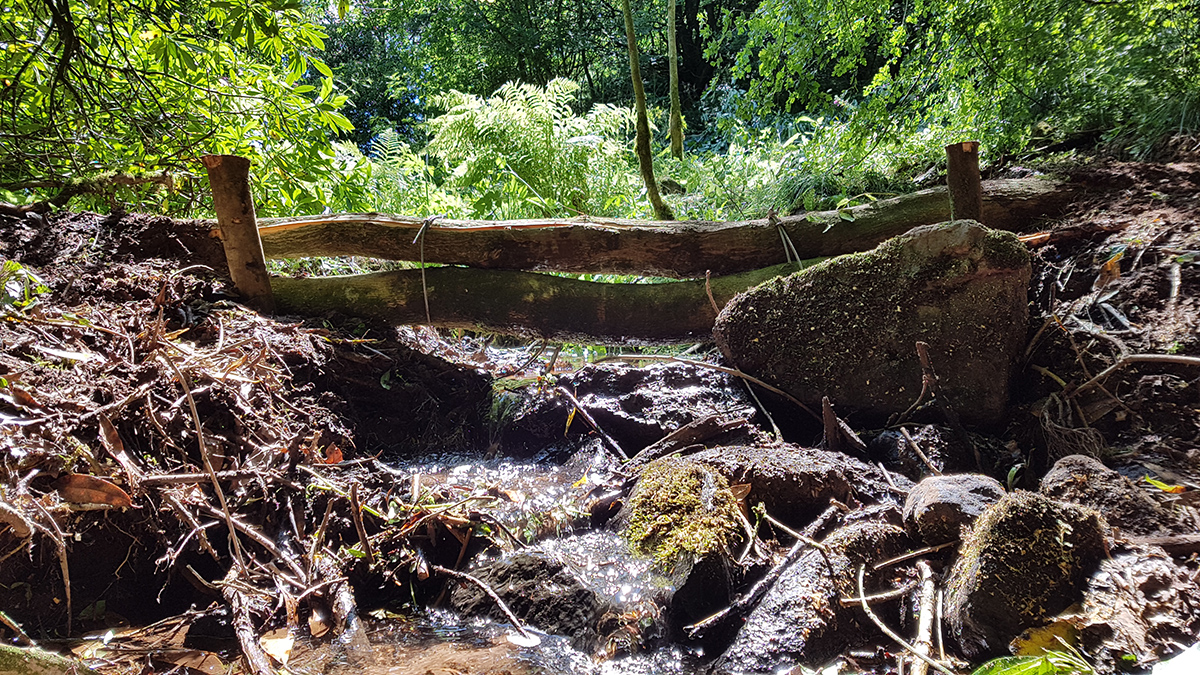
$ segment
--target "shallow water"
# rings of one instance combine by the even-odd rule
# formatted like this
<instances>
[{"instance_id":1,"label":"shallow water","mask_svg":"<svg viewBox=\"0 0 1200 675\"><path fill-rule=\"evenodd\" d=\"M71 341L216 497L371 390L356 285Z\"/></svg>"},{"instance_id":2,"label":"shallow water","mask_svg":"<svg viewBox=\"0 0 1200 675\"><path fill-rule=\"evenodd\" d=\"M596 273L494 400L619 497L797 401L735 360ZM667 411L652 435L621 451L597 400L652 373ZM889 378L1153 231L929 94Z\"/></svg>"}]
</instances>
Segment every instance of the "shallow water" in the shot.
<instances>
[{"instance_id":1,"label":"shallow water","mask_svg":"<svg viewBox=\"0 0 1200 675\"><path fill-rule=\"evenodd\" d=\"M515 545L509 537L492 536L504 549L493 548L463 567L467 570L517 550L534 552L562 563L589 588L614 604L625 617L646 627L661 623L659 606L674 582L658 571L651 560L634 552L623 538L609 531L587 529L588 501L614 484L614 465L597 443L589 443L566 462L495 460L485 461L475 457L441 457L437 460L391 468L398 485L408 485L418 475L422 492L467 495L487 492L497 498L473 505L503 524L524 543ZM296 673L337 675L359 673L399 675L502 674L641 675L697 672L702 655L671 644L650 652L609 658L572 649L569 636L549 635L527 626L541 641L535 647L519 646L523 640L513 626L484 619L458 617L454 612L407 607L402 613L374 612L365 624L366 640L350 645L312 640L296 644L288 669Z\"/></svg>"}]
</instances>

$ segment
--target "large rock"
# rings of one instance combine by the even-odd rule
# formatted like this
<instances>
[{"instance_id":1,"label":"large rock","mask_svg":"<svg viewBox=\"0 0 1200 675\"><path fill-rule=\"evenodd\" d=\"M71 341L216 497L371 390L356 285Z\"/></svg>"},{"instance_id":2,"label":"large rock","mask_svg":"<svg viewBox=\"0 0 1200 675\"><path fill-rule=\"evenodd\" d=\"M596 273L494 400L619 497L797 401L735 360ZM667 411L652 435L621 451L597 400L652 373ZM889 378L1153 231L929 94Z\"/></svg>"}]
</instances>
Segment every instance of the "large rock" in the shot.
<instances>
[{"instance_id":1,"label":"large rock","mask_svg":"<svg viewBox=\"0 0 1200 675\"><path fill-rule=\"evenodd\" d=\"M904 505L903 514L905 525L911 535L929 545L935 545L957 540L963 527L968 527L989 507L1006 495L1003 486L992 477L976 474L960 474L928 477L917 484L910 493Z\"/></svg>"},{"instance_id":2,"label":"large rock","mask_svg":"<svg viewBox=\"0 0 1200 675\"><path fill-rule=\"evenodd\" d=\"M815 406L828 394L840 411L856 412L855 421L861 424L882 423L890 414L908 409L921 390L922 374L913 343L926 341L944 391L965 422L985 425L999 422L1008 401L1010 376L1025 339L1027 319L1027 289L1031 273L1029 254L1014 234L989 230L973 220L919 227L868 252L837 257L789 276L774 279L735 297L719 315L713 332L718 345L730 362Z\"/></svg>"},{"instance_id":3,"label":"large rock","mask_svg":"<svg viewBox=\"0 0 1200 675\"><path fill-rule=\"evenodd\" d=\"M1020 491L1006 496L982 514L965 540L947 583L947 621L964 654L973 658L1005 653L1009 642L1027 628L1034 627L1080 600L1085 583L1106 553L1106 527L1097 512L1072 504L1059 503L1036 493Z\"/></svg>"},{"instance_id":4,"label":"large rock","mask_svg":"<svg viewBox=\"0 0 1200 675\"><path fill-rule=\"evenodd\" d=\"M1083 455L1070 455L1059 460L1041 480L1039 491L1048 496L1094 508L1102 514L1109 524L1128 534L1152 535L1194 532L1194 527L1181 511L1168 509L1127 478L1107 467L1097 459Z\"/></svg>"},{"instance_id":5,"label":"large rock","mask_svg":"<svg viewBox=\"0 0 1200 675\"><path fill-rule=\"evenodd\" d=\"M732 376L710 369L676 363L636 367L624 363L589 364L576 372L558 377L557 384L571 392L602 429L630 456L688 423L716 414L732 418L741 417L754 418L756 410L743 385ZM503 438L505 454L528 454L563 441L565 428L571 436L591 434L593 430L577 415L568 429L566 422L574 406L563 397L544 396L534 387L531 396Z\"/></svg>"},{"instance_id":6,"label":"large rock","mask_svg":"<svg viewBox=\"0 0 1200 675\"><path fill-rule=\"evenodd\" d=\"M516 554L474 570L473 574L496 592L516 616L526 623L546 632L571 637L573 646L580 649L591 649L597 641L600 619L613 605L592 588L587 587L579 577L561 561L533 552ZM463 582L456 585L450 596L453 609L467 615L487 616L498 621L507 621L507 617L491 597L478 586Z\"/></svg>"}]
</instances>

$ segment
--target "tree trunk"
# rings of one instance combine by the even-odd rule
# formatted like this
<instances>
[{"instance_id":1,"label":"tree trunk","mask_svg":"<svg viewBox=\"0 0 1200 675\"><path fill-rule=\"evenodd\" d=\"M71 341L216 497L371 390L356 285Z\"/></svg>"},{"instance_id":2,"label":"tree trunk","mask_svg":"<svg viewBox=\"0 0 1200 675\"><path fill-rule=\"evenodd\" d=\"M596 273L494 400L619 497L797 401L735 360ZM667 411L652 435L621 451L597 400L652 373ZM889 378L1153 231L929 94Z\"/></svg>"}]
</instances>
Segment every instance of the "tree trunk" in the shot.
<instances>
[{"instance_id":1,"label":"tree trunk","mask_svg":"<svg viewBox=\"0 0 1200 675\"><path fill-rule=\"evenodd\" d=\"M278 310L286 314L319 315L335 311L359 317L377 318L396 324L426 323L424 296L427 290L432 325L506 333L562 341L640 344L666 344L709 340L715 315L704 280L653 284L605 284L525 272L444 267L427 269L424 290L419 269L339 277L297 279L278 277L272 280ZM801 268L793 263L710 280L709 288L718 307L723 307L734 295L767 280Z\"/></svg>"},{"instance_id":2,"label":"tree trunk","mask_svg":"<svg viewBox=\"0 0 1200 675\"><path fill-rule=\"evenodd\" d=\"M674 220L674 216L670 208L663 202L654 176L653 161L650 144L650 134L643 81L641 76L637 43L629 0L622 0L622 4L631 70L632 82L635 96L636 128L635 150L639 163L640 171L657 220Z\"/></svg>"},{"instance_id":3,"label":"tree trunk","mask_svg":"<svg viewBox=\"0 0 1200 675\"><path fill-rule=\"evenodd\" d=\"M582 273L643 274L682 278L699 278L709 271L718 276L768 267L787 261L778 228L765 219L736 222L684 222L667 224L585 218L581 219L517 221L437 221L424 235L424 260L430 263L457 264L489 269L548 270ZM779 220L802 260L866 250L913 227L950 220L949 206L945 186L849 209L785 217ZM356 256L413 261L421 257L413 238L423 221L419 218L365 214L263 219L260 234L269 259L320 256ZM1038 218L1055 216L1081 192L1077 185L1035 179L986 181L982 221L997 229L1028 230Z\"/></svg>"},{"instance_id":4,"label":"tree trunk","mask_svg":"<svg viewBox=\"0 0 1200 675\"><path fill-rule=\"evenodd\" d=\"M669 132L671 155L677 159L682 159L683 153L683 138L678 68L679 64L676 37L676 0L668 0L668 43L669 65L670 95L670 119Z\"/></svg>"}]
</instances>

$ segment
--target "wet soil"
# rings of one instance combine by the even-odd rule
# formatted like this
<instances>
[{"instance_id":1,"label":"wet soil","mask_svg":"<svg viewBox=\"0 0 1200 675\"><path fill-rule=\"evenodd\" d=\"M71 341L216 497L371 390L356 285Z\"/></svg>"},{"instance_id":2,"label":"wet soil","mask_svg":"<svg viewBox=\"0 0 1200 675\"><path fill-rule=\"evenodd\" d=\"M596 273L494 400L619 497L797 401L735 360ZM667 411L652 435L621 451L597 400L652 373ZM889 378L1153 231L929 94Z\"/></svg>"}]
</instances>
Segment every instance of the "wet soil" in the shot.
<instances>
[{"instance_id":1,"label":"wet soil","mask_svg":"<svg viewBox=\"0 0 1200 675\"><path fill-rule=\"evenodd\" d=\"M478 336L372 324L350 317L262 317L237 305L219 245L205 225L137 214L0 217L0 259L16 261L36 277L8 274L0 302L0 504L18 515L0 510L0 608L37 641L134 626L226 604L220 582L233 561L224 519L209 506L209 471L223 473L229 508L279 551L250 543L247 579L265 589L276 583L287 592L264 599L255 616L262 627L296 625L317 636L333 622L298 616L295 597L336 614L337 587L348 578L361 608L444 602L445 583L428 566L460 567L499 541L539 538L589 527L588 511L624 483L611 467L585 464L557 480L572 489L568 502L533 513L531 495L507 483L504 472L455 479L444 471L465 458L539 456L526 434L510 433L513 412L492 392L541 378L520 395L549 397L554 369ZM990 441L1015 458L994 477L1033 489L1055 460L1073 454L1093 455L1137 483L1149 475L1177 493L1139 483L1151 500L1191 520L1173 529L1197 531L1195 494L1200 493L1200 368L1180 363L1121 360L1138 353L1200 357L1200 162L1136 163L1096 160L1063 171L1088 189L1071 210L1053 222L1030 223L1025 232L1034 261L1028 345L1004 432ZM219 613L187 623L179 644L216 636L228 642L200 647L232 656L233 619ZM464 672L523 672L507 663L508 643L488 641L474 646L492 666L455 665ZM277 580L281 558L301 559L307 591ZM669 429L639 429L627 433L631 444L644 445ZM82 495L70 475L100 476L105 482ZM435 639L446 656L431 656L429 670L463 657ZM799 426L788 441L812 445L813 429ZM517 517L481 515L492 504L505 504ZM360 520L378 548L364 552ZM146 480L169 475L203 476L176 482ZM396 471L399 460L422 468Z\"/></svg>"}]
</instances>

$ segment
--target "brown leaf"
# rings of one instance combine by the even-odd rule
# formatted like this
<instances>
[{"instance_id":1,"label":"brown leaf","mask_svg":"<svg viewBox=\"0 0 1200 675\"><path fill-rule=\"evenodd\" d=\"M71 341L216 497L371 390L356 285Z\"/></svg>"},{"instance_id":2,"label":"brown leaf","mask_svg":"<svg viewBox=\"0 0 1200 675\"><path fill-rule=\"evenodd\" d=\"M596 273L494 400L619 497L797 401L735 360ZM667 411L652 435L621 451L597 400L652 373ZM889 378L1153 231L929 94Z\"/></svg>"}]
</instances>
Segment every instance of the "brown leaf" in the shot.
<instances>
[{"instance_id":1,"label":"brown leaf","mask_svg":"<svg viewBox=\"0 0 1200 675\"><path fill-rule=\"evenodd\" d=\"M119 487L108 481L97 477L84 474L66 474L53 483L62 498L67 502L79 504L100 504L121 507L132 507L132 501L129 495Z\"/></svg>"},{"instance_id":2,"label":"brown leaf","mask_svg":"<svg viewBox=\"0 0 1200 675\"><path fill-rule=\"evenodd\" d=\"M41 409L41 404L30 394L22 389L10 384L8 388L11 394L14 403L24 408Z\"/></svg>"},{"instance_id":3,"label":"brown leaf","mask_svg":"<svg viewBox=\"0 0 1200 675\"><path fill-rule=\"evenodd\" d=\"M333 445L326 450L324 462L327 464L337 464L343 461L343 454L339 446Z\"/></svg>"},{"instance_id":4,"label":"brown leaf","mask_svg":"<svg viewBox=\"0 0 1200 675\"><path fill-rule=\"evenodd\" d=\"M223 675L226 671L226 666L220 657L214 653L200 650L189 650L181 652L177 652L163 657L163 660L178 666L182 666L190 670L211 675Z\"/></svg>"},{"instance_id":5,"label":"brown leaf","mask_svg":"<svg viewBox=\"0 0 1200 675\"><path fill-rule=\"evenodd\" d=\"M140 484L140 480L142 473L125 449L122 441L115 427L105 415L98 415L101 443L109 453L121 466L126 473L131 485L135 487Z\"/></svg>"},{"instance_id":6,"label":"brown leaf","mask_svg":"<svg viewBox=\"0 0 1200 675\"><path fill-rule=\"evenodd\" d=\"M730 489L735 499L739 501L744 499L750 492L753 484L744 483L746 484L739 484L731 485Z\"/></svg>"}]
</instances>

